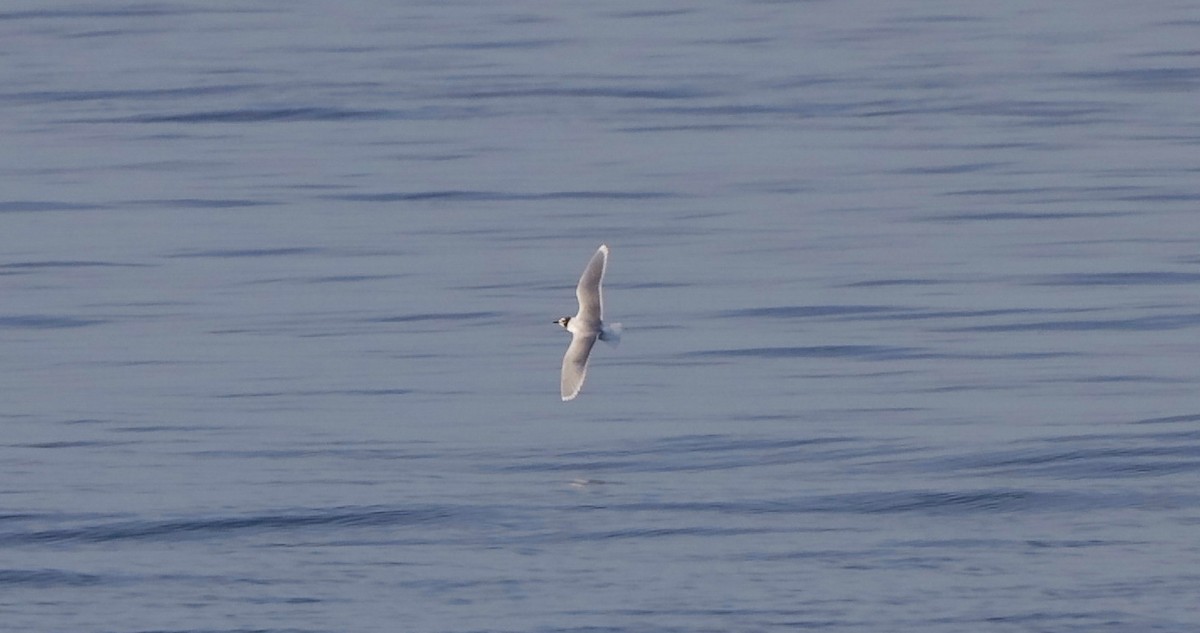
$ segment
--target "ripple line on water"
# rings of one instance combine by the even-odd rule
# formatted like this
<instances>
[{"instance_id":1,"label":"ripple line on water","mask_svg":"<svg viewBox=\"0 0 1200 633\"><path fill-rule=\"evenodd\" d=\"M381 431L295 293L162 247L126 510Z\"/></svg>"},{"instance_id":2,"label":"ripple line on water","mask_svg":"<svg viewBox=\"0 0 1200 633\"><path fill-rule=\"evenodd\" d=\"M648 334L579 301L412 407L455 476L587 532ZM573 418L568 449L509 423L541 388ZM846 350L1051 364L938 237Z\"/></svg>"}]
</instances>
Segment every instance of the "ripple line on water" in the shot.
<instances>
[{"instance_id":1,"label":"ripple line on water","mask_svg":"<svg viewBox=\"0 0 1200 633\"><path fill-rule=\"evenodd\" d=\"M477 520L482 511L475 507L463 508L448 506L421 506L405 508L370 507L285 511L248 515L189 518L166 520L142 520L96 523L76 527L0 532L0 545L39 545L85 543L94 544L127 541L168 541L199 538L226 538L234 535L324 528L333 526L352 527L428 526L435 524L469 523Z\"/></svg>"}]
</instances>

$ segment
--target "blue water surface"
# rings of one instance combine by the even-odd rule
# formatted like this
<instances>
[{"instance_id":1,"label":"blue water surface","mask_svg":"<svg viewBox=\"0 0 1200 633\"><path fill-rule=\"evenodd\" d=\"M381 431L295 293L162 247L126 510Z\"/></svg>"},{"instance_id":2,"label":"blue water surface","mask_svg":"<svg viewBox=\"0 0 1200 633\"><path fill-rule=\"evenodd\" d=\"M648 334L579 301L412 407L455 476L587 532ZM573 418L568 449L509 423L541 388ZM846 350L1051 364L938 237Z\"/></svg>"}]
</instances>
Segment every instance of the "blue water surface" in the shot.
<instances>
[{"instance_id":1,"label":"blue water surface","mask_svg":"<svg viewBox=\"0 0 1200 633\"><path fill-rule=\"evenodd\" d=\"M922 631L1200 631L1200 602L1200 6L1192 2L699 1L617 2L85 2L11 0L0 15L0 630L135 633ZM598 347L581 397L560 403L557 372L568 339L552 320L575 311L573 284L600 242L611 245L605 309L627 328L621 348Z\"/></svg>"}]
</instances>

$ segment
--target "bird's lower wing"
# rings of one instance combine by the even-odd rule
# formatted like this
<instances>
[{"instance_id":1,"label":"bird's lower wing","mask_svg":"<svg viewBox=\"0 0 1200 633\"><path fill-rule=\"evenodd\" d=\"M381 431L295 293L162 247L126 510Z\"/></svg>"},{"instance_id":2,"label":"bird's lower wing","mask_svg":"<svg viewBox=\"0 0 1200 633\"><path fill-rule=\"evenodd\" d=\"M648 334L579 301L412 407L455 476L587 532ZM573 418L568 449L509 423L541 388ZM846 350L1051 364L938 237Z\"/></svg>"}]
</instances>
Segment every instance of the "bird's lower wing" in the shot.
<instances>
[{"instance_id":1,"label":"bird's lower wing","mask_svg":"<svg viewBox=\"0 0 1200 633\"><path fill-rule=\"evenodd\" d=\"M561 395L563 401L568 401L576 397L582 386L585 378L589 354L597 338L597 334L575 334L563 360L561 378Z\"/></svg>"}]
</instances>

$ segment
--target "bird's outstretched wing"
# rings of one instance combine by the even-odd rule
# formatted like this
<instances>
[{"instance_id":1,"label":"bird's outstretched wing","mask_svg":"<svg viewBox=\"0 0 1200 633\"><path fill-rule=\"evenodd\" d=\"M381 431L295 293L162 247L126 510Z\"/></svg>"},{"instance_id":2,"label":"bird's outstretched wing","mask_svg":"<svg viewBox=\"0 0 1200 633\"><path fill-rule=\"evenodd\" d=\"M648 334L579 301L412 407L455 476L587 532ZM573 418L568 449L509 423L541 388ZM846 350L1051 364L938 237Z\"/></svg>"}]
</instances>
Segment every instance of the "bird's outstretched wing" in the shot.
<instances>
[{"instance_id":1,"label":"bird's outstretched wing","mask_svg":"<svg viewBox=\"0 0 1200 633\"><path fill-rule=\"evenodd\" d=\"M589 354L597 338L597 333L575 333L564 357L562 365L561 382L561 395L563 401L569 401L577 396L581 388L585 378Z\"/></svg>"},{"instance_id":2,"label":"bird's outstretched wing","mask_svg":"<svg viewBox=\"0 0 1200 633\"><path fill-rule=\"evenodd\" d=\"M609 250L607 246L602 244L589 262L579 281L576 292L579 305L579 318L586 323L597 326L603 318L602 283L606 267Z\"/></svg>"}]
</instances>

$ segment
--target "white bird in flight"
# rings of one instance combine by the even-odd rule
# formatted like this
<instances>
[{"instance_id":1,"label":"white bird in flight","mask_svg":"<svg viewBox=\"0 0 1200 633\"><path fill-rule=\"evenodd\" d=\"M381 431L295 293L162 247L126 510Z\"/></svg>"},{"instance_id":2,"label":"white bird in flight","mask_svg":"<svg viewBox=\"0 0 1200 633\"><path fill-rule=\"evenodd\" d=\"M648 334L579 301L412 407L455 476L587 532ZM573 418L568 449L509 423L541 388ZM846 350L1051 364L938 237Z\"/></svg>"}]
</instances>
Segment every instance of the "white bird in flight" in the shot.
<instances>
[{"instance_id":1,"label":"white bird in flight","mask_svg":"<svg viewBox=\"0 0 1200 633\"><path fill-rule=\"evenodd\" d=\"M585 379L589 355L596 340L600 339L615 346L619 343L622 327L620 323L606 324L603 319L602 284L609 252L608 245L602 244L590 260L581 277L576 290L579 306L578 313L573 317L563 317L555 321L572 334L572 341L563 359L561 378L561 396L563 401L573 400L578 394Z\"/></svg>"}]
</instances>

